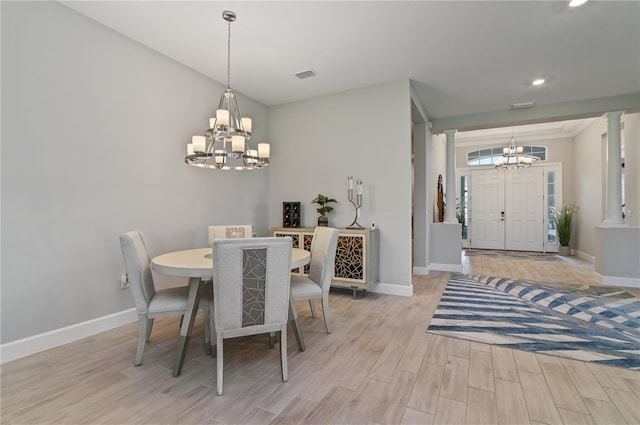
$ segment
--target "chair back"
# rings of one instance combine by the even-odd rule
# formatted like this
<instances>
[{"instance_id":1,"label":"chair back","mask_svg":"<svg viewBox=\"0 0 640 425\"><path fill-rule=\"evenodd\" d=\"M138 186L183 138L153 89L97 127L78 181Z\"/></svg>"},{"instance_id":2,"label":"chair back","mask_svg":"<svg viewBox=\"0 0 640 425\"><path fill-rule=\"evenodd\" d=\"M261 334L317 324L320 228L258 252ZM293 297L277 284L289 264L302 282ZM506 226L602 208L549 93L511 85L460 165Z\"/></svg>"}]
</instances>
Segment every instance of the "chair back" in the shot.
<instances>
[{"instance_id":1,"label":"chair back","mask_svg":"<svg viewBox=\"0 0 640 425\"><path fill-rule=\"evenodd\" d=\"M250 238L253 236L253 232L252 225L209 225L208 228L208 246L212 245L214 240L220 239L237 238Z\"/></svg>"},{"instance_id":2,"label":"chair back","mask_svg":"<svg viewBox=\"0 0 640 425\"><path fill-rule=\"evenodd\" d=\"M292 238L266 237L264 238L234 239L221 239L213 241L213 285L214 319L216 332L252 328L287 323L289 305ZM252 334L251 330L247 329L247 334Z\"/></svg>"},{"instance_id":3,"label":"chair back","mask_svg":"<svg viewBox=\"0 0 640 425\"><path fill-rule=\"evenodd\" d=\"M314 231L311 247L311 259L308 277L322 288L323 292L328 292L330 288L332 278L334 277L335 261L338 237L338 229L330 227L322 227L318 226Z\"/></svg>"},{"instance_id":4,"label":"chair back","mask_svg":"<svg viewBox=\"0 0 640 425\"><path fill-rule=\"evenodd\" d=\"M125 263L126 271L130 285L131 290L138 313L146 313L151 299L155 293L155 288L150 266L150 261L141 231L131 231L124 234L120 235L120 242L122 253Z\"/></svg>"}]
</instances>

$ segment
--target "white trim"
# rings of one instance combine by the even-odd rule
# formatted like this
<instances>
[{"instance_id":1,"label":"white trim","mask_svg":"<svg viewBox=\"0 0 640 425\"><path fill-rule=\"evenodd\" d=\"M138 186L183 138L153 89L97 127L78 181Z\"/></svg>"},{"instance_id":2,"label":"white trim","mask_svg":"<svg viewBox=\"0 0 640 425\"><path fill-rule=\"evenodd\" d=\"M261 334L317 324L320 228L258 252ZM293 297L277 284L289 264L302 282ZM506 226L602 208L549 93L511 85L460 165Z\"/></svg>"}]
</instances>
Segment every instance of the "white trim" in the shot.
<instances>
[{"instance_id":1,"label":"white trim","mask_svg":"<svg viewBox=\"0 0 640 425\"><path fill-rule=\"evenodd\" d=\"M593 264L595 263L595 257L593 256L577 250L573 250L572 248L572 253L577 256L577 257L585 260Z\"/></svg>"},{"instance_id":2,"label":"white trim","mask_svg":"<svg viewBox=\"0 0 640 425\"><path fill-rule=\"evenodd\" d=\"M595 273L602 278L602 282L604 286L615 286L628 287L633 288L640 289L640 278L633 278L610 276L603 276L596 272Z\"/></svg>"},{"instance_id":3,"label":"white trim","mask_svg":"<svg viewBox=\"0 0 640 425\"><path fill-rule=\"evenodd\" d=\"M429 269L435 271L456 272L462 272L462 264L449 264L435 263L431 263L429 267Z\"/></svg>"},{"instance_id":4,"label":"white trim","mask_svg":"<svg viewBox=\"0 0 640 425\"><path fill-rule=\"evenodd\" d=\"M413 285L409 285L409 286L393 284L379 282L367 287L367 291L375 293L378 293L390 295L395 295L409 297L413 297Z\"/></svg>"},{"instance_id":5,"label":"white trim","mask_svg":"<svg viewBox=\"0 0 640 425\"><path fill-rule=\"evenodd\" d=\"M431 269L429 268L431 267L413 267L413 274L416 275L428 275Z\"/></svg>"},{"instance_id":6,"label":"white trim","mask_svg":"<svg viewBox=\"0 0 640 425\"><path fill-rule=\"evenodd\" d=\"M126 310L72 325L25 338L0 345L0 363L4 363L24 357L84 338L137 321L138 316L135 308Z\"/></svg>"}]
</instances>

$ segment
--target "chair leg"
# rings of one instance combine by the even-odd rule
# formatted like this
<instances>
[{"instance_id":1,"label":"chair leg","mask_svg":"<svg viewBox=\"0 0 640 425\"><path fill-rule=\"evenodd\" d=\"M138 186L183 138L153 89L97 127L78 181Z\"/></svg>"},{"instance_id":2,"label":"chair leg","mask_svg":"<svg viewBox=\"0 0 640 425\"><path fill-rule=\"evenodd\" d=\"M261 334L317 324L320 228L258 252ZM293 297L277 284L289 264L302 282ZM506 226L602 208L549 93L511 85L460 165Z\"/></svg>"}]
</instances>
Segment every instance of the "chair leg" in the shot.
<instances>
[{"instance_id":1,"label":"chair leg","mask_svg":"<svg viewBox=\"0 0 640 425\"><path fill-rule=\"evenodd\" d=\"M223 391L223 340L222 333L216 333L216 340L217 362L217 367L216 371L217 381L216 385L217 391L217 395L222 395Z\"/></svg>"},{"instance_id":2,"label":"chair leg","mask_svg":"<svg viewBox=\"0 0 640 425\"><path fill-rule=\"evenodd\" d=\"M152 317L151 319L147 319L146 336L145 342L149 342L154 322L154 320Z\"/></svg>"},{"instance_id":3,"label":"chair leg","mask_svg":"<svg viewBox=\"0 0 640 425\"><path fill-rule=\"evenodd\" d=\"M314 299L310 299L309 302L312 315L312 316L315 320L317 317L317 313L316 309L315 300Z\"/></svg>"},{"instance_id":4,"label":"chair leg","mask_svg":"<svg viewBox=\"0 0 640 425\"><path fill-rule=\"evenodd\" d=\"M209 324L210 338L211 350L210 354L212 358L217 357L217 342L216 344L217 336L215 326L214 314L213 309L213 304L211 301L209 304Z\"/></svg>"},{"instance_id":5,"label":"chair leg","mask_svg":"<svg viewBox=\"0 0 640 425\"><path fill-rule=\"evenodd\" d=\"M211 331L210 327L211 325L209 315L209 311L208 306L203 309L204 323L204 342L205 354L211 355Z\"/></svg>"},{"instance_id":6,"label":"chair leg","mask_svg":"<svg viewBox=\"0 0 640 425\"><path fill-rule=\"evenodd\" d=\"M284 324L280 333L280 347L281 363L282 379L284 382L288 382L288 370L287 347L287 324Z\"/></svg>"},{"instance_id":7,"label":"chair leg","mask_svg":"<svg viewBox=\"0 0 640 425\"><path fill-rule=\"evenodd\" d=\"M324 293L322 299L323 311L323 315L325 323L327 329L327 333L331 334L332 332L329 315L329 300L328 293Z\"/></svg>"},{"instance_id":8,"label":"chair leg","mask_svg":"<svg viewBox=\"0 0 640 425\"><path fill-rule=\"evenodd\" d=\"M139 333L137 349L135 358L134 363L135 366L140 366L144 350L147 339L147 333L148 320L146 314L139 314Z\"/></svg>"}]
</instances>

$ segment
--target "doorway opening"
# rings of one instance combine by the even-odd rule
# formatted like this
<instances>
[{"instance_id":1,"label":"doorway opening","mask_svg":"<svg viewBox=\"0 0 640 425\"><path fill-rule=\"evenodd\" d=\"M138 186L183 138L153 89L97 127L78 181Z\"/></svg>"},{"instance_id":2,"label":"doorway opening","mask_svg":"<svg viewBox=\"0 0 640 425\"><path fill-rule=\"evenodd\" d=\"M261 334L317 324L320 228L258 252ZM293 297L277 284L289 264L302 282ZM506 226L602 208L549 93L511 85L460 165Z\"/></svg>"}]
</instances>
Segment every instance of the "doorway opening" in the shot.
<instances>
[{"instance_id":1,"label":"doorway opening","mask_svg":"<svg viewBox=\"0 0 640 425\"><path fill-rule=\"evenodd\" d=\"M463 246L467 248L543 252L558 252L558 242L555 230L554 212L561 201L561 164L549 164L542 166L534 166L518 170L480 169L468 169L461 174L460 211L463 227Z\"/></svg>"}]
</instances>

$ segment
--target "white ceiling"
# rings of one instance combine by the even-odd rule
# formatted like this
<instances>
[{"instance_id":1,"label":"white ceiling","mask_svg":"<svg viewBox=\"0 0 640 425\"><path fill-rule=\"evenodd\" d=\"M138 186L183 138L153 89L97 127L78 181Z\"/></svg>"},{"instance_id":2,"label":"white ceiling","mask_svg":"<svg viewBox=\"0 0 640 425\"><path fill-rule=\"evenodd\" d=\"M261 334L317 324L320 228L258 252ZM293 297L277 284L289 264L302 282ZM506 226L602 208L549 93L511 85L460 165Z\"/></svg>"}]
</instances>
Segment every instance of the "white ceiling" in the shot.
<instances>
[{"instance_id":1,"label":"white ceiling","mask_svg":"<svg viewBox=\"0 0 640 425\"><path fill-rule=\"evenodd\" d=\"M467 146L487 144L507 144L512 136L516 138L518 144L530 142L538 142L542 140L565 139L571 139L577 135L595 120L594 118L576 120L558 121L508 127L494 128L478 130L456 132L455 141L456 146Z\"/></svg>"},{"instance_id":2,"label":"white ceiling","mask_svg":"<svg viewBox=\"0 0 640 425\"><path fill-rule=\"evenodd\" d=\"M137 41L222 83L227 81L227 25L221 16L223 10L234 10L239 18L231 26L231 88L270 106L397 80L410 79L430 118L437 119L508 110L513 103L536 101L536 107L640 92L640 1L591 1L579 8L568 8L568 1L343 1L339 2L307 1L61 1L67 6ZM310 69L319 74L301 81L293 74ZM533 78L544 77L548 83L540 87L530 86Z\"/></svg>"}]
</instances>

